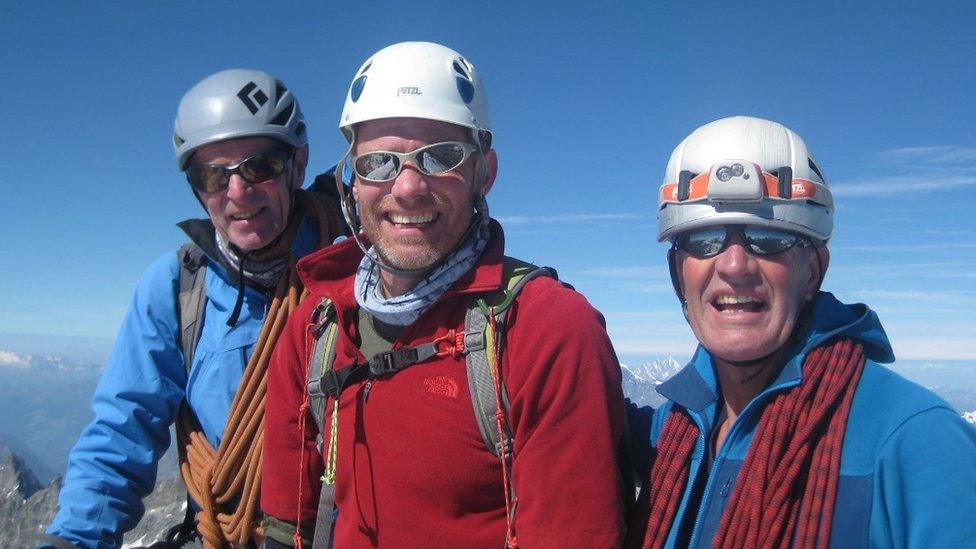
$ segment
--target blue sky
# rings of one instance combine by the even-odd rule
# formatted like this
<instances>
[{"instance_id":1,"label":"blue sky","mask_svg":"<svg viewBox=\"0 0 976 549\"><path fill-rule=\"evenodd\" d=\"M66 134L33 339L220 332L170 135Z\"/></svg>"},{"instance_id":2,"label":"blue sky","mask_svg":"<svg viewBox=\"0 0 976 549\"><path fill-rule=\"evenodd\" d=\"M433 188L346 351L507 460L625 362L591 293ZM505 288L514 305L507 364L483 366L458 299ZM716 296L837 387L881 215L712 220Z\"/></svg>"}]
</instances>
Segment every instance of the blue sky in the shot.
<instances>
[{"instance_id":1,"label":"blue sky","mask_svg":"<svg viewBox=\"0 0 976 549\"><path fill-rule=\"evenodd\" d=\"M505 226L509 252L539 264L551 264L606 314L613 341L623 357L689 354L694 341L671 292L664 259L666 247L656 242L655 198L671 148L696 127L722 116L746 114L779 120L802 135L824 169L838 204L832 261L825 285L843 300L866 302L878 311L901 359L976 361L976 111L973 107L976 4L969 2L804 3L762 2L738 6L715 2L554 3L296 2L8 2L0 6L0 48L3 190L0 334L114 336L140 272L155 258L178 247L184 238L173 223L202 213L176 168L170 141L175 109L182 94L202 77L227 67L257 67L279 76L298 96L309 123L312 171L324 170L342 154L344 142L336 127L344 95L354 71L373 51L402 40L435 40L459 50L483 72L487 83L501 172L488 201Z\"/></svg>"}]
</instances>

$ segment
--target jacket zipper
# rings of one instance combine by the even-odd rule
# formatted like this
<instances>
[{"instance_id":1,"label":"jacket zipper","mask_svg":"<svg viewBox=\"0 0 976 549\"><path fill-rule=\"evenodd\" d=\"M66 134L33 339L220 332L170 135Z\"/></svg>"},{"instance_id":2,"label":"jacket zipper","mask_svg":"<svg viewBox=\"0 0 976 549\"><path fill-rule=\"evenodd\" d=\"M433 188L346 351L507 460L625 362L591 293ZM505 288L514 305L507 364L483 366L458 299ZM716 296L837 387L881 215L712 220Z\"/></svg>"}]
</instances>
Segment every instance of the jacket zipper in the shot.
<instances>
[{"instance_id":1,"label":"jacket zipper","mask_svg":"<svg viewBox=\"0 0 976 549\"><path fill-rule=\"evenodd\" d=\"M716 470L720 470L732 441L737 439L742 421L751 414L758 407L764 404L774 394L798 384L800 382L789 382L775 386L769 387L754 398L742 411L730 429L709 470L709 475L702 496L695 522L689 542L689 547L695 547L700 533L699 529L703 513L712 496L711 489ZM742 471L740 470L736 475L735 479L728 479L737 481Z\"/></svg>"}]
</instances>

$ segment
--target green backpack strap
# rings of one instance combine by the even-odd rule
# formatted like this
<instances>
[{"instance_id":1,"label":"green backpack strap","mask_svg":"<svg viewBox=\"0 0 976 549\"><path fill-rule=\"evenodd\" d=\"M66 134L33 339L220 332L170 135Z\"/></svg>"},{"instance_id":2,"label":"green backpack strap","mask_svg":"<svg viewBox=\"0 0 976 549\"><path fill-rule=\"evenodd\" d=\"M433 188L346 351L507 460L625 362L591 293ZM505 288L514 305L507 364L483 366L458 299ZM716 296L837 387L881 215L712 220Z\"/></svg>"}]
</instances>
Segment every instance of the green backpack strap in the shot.
<instances>
[{"instance_id":1,"label":"green backpack strap","mask_svg":"<svg viewBox=\"0 0 976 549\"><path fill-rule=\"evenodd\" d=\"M327 372L332 371L336 355L336 344L339 328L334 306L328 298L323 298L312 314L312 330L315 340L307 374L307 389L309 400L309 409L317 428L316 442L320 453L326 460L324 450L324 429L325 407L329 396L321 389L321 379ZM334 482L322 482L321 486L312 542L312 549L325 549L331 546L331 539L335 516L334 509L335 487ZM333 424L338 418L333 415Z\"/></svg>"},{"instance_id":2,"label":"green backpack strap","mask_svg":"<svg viewBox=\"0 0 976 549\"><path fill-rule=\"evenodd\" d=\"M309 396L310 411L318 430L317 443L320 454L323 449L323 440L325 407L328 396L320 388L320 381L323 375L332 369L336 354L336 343L339 329L333 304L328 298L323 298L312 314L313 334L315 341L307 374L307 388Z\"/></svg>"},{"instance_id":3,"label":"green backpack strap","mask_svg":"<svg viewBox=\"0 0 976 549\"><path fill-rule=\"evenodd\" d=\"M178 250L177 255L179 263L179 283L178 304L180 345L183 353L185 370L188 374L192 366L196 348L201 333L206 300L206 292L205 285L206 271L204 267L206 260L204 253L196 244L191 242L185 244Z\"/></svg>"},{"instance_id":4,"label":"green backpack strap","mask_svg":"<svg viewBox=\"0 0 976 549\"><path fill-rule=\"evenodd\" d=\"M540 267L505 256L503 264L504 289L472 299L465 316L464 341L467 374L474 412L486 449L497 457L509 456L513 448L514 439L509 422L505 422L502 430L503 440L499 440L498 431L495 421L498 411L494 380L498 367L494 358L501 355L501 346L504 342L507 314L509 308L526 284L537 276L546 276L559 280L556 271L548 267ZM504 416L509 417L510 402L504 384L499 383ZM493 310L495 317L495 332L489 320L489 316Z\"/></svg>"}]
</instances>

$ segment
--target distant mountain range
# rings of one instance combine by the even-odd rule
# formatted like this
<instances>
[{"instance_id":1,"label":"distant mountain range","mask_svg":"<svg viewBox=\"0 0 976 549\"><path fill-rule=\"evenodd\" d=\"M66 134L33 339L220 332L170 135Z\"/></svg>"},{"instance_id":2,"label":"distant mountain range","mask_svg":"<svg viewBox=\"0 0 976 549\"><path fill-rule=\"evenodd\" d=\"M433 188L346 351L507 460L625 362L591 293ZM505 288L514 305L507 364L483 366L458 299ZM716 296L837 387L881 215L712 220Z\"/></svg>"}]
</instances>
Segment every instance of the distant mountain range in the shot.
<instances>
[{"instance_id":1,"label":"distant mountain range","mask_svg":"<svg viewBox=\"0 0 976 549\"><path fill-rule=\"evenodd\" d=\"M624 396L640 406L650 406L657 407L664 403L664 398L656 392L656 387L679 371L684 366L672 357L668 357L641 363L637 366L631 366L621 363L622 379L622 384Z\"/></svg>"}]
</instances>

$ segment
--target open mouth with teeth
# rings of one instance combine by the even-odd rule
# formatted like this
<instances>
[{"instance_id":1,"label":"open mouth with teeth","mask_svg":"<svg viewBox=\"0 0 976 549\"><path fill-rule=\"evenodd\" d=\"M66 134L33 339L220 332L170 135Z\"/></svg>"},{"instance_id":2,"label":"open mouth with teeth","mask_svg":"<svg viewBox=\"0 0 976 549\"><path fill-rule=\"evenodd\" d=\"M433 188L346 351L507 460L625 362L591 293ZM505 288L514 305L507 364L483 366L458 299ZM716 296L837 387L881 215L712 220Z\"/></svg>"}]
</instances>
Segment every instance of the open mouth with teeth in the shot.
<instances>
[{"instance_id":1,"label":"open mouth with teeth","mask_svg":"<svg viewBox=\"0 0 976 549\"><path fill-rule=\"evenodd\" d=\"M390 212L385 215L386 220L399 228L422 228L433 224L439 217L439 213L430 213L415 215L411 215L399 214Z\"/></svg>"},{"instance_id":2,"label":"open mouth with teeth","mask_svg":"<svg viewBox=\"0 0 976 549\"><path fill-rule=\"evenodd\" d=\"M245 221L251 219L260 213L263 208L259 208L251 211L234 213L229 216L233 221Z\"/></svg>"},{"instance_id":3,"label":"open mouth with teeth","mask_svg":"<svg viewBox=\"0 0 976 549\"><path fill-rule=\"evenodd\" d=\"M739 311L754 312L758 312L764 309L766 305L764 301L760 299L748 296L738 295L719 295L710 302L719 312L735 312Z\"/></svg>"}]
</instances>

